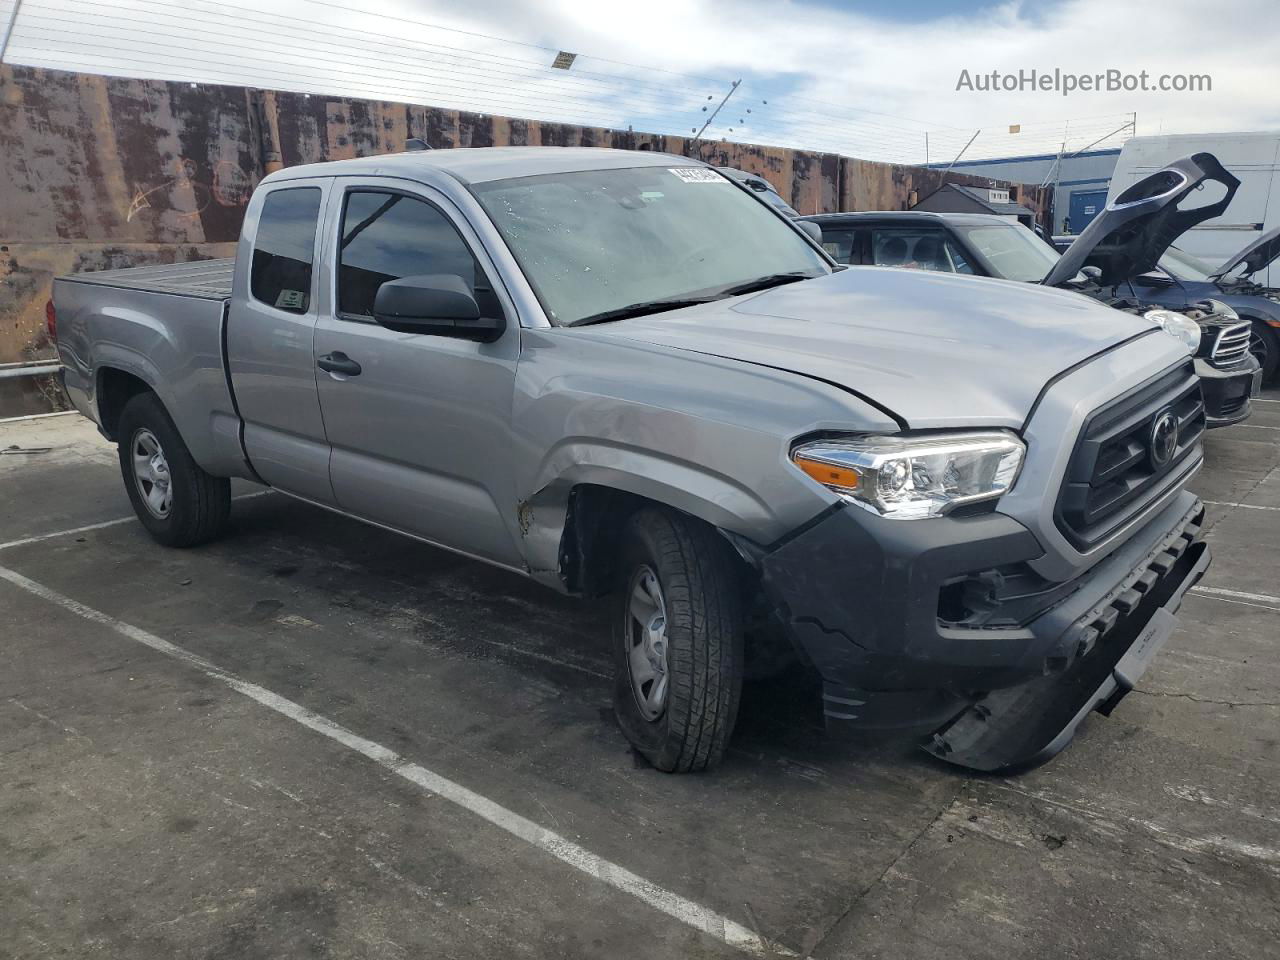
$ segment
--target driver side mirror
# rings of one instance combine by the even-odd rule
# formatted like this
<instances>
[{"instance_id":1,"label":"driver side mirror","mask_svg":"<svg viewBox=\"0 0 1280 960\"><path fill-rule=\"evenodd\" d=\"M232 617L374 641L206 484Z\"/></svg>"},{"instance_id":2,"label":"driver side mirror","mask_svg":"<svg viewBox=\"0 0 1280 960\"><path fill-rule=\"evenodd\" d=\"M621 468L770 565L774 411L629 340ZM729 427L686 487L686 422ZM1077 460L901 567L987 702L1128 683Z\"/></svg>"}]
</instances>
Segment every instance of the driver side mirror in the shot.
<instances>
[{"instance_id":1,"label":"driver side mirror","mask_svg":"<svg viewBox=\"0 0 1280 960\"><path fill-rule=\"evenodd\" d=\"M429 274L405 277L385 282L379 287L375 296L373 311L375 321L386 328L400 332L453 337L487 343L499 338L506 325L503 317L483 317L471 288L462 277L454 274Z\"/></svg>"}]
</instances>

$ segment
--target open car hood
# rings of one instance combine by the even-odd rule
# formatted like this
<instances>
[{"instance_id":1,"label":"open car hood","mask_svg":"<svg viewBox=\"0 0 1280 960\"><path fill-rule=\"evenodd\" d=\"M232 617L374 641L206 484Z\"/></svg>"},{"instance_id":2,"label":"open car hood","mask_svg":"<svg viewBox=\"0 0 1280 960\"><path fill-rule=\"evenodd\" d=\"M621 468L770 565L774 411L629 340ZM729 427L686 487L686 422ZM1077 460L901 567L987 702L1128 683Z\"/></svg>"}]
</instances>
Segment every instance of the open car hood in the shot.
<instances>
[{"instance_id":1,"label":"open car hood","mask_svg":"<svg viewBox=\"0 0 1280 960\"><path fill-rule=\"evenodd\" d=\"M1071 282L1085 265L1101 269L1100 284L1112 286L1154 269L1162 255L1179 236L1195 225L1222 214L1226 210L1241 182L1228 172L1212 154L1205 152L1182 158L1132 185L1109 203L1067 249L1060 260L1041 283L1051 286L1062 286ZM1192 209L1179 209L1182 202L1204 182L1218 182L1226 188L1226 195L1216 203Z\"/></svg>"},{"instance_id":2,"label":"open car hood","mask_svg":"<svg viewBox=\"0 0 1280 960\"><path fill-rule=\"evenodd\" d=\"M1215 280L1221 279L1234 271L1243 264L1244 270L1238 274L1242 279L1247 278L1269 266L1280 254L1280 226L1254 240L1227 260L1212 276Z\"/></svg>"}]
</instances>

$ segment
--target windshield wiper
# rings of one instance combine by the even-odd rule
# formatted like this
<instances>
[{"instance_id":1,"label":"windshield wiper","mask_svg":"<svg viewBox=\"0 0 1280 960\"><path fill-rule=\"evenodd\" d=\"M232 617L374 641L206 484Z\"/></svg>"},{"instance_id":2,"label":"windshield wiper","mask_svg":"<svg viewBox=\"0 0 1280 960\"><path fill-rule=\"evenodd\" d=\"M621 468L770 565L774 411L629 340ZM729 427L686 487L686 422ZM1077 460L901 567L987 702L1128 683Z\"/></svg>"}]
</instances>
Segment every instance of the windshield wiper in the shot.
<instances>
[{"instance_id":1,"label":"windshield wiper","mask_svg":"<svg viewBox=\"0 0 1280 960\"><path fill-rule=\"evenodd\" d=\"M740 283L717 289L715 293L707 296L664 299L645 301L588 316L564 325L569 327L586 325L643 316L711 302L823 275L797 271L771 274Z\"/></svg>"},{"instance_id":2,"label":"windshield wiper","mask_svg":"<svg viewBox=\"0 0 1280 960\"><path fill-rule=\"evenodd\" d=\"M785 284L819 277L825 274L815 274L802 271L794 271L782 273L770 274L724 288L719 291L720 296L735 296L767 289Z\"/></svg>"},{"instance_id":3,"label":"windshield wiper","mask_svg":"<svg viewBox=\"0 0 1280 960\"><path fill-rule=\"evenodd\" d=\"M722 298L719 296L706 297L665 299L645 301L583 317L565 325L571 327L581 326L643 316L711 302Z\"/></svg>"}]
</instances>

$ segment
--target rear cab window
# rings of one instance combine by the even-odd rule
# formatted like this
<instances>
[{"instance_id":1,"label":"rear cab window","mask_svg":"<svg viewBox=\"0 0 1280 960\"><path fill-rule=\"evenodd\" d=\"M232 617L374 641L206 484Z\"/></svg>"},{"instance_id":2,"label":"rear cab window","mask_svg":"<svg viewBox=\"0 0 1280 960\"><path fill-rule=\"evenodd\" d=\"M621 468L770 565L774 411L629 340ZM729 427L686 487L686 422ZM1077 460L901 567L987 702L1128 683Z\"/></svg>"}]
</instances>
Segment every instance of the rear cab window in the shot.
<instances>
[{"instance_id":1,"label":"rear cab window","mask_svg":"<svg viewBox=\"0 0 1280 960\"><path fill-rule=\"evenodd\" d=\"M305 314L310 308L315 243L322 192L317 186L274 189L266 198L259 218L254 242L250 280L251 293L254 299L266 305L286 312Z\"/></svg>"}]
</instances>

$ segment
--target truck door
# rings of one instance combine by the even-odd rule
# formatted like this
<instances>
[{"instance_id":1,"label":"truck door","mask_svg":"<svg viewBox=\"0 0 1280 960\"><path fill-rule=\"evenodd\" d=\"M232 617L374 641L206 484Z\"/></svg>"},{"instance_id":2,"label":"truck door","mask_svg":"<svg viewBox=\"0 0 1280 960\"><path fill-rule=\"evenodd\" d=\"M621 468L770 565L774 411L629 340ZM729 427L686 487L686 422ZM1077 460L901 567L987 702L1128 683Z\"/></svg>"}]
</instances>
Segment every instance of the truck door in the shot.
<instances>
[{"instance_id":1,"label":"truck door","mask_svg":"<svg viewBox=\"0 0 1280 960\"><path fill-rule=\"evenodd\" d=\"M314 266L320 259L320 223L328 188L328 179L298 179L259 189L250 201L238 250L231 314L228 321L226 351L237 408L244 425L244 443L251 463L261 479L283 490L326 505L335 503L328 470L329 450L317 394L313 342L317 317L318 276Z\"/></svg>"},{"instance_id":2,"label":"truck door","mask_svg":"<svg viewBox=\"0 0 1280 960\"><path fill-rule=\"evenodd\" d=\"M490 281L497 275L469 225L447 198L425 186L382 178L337 180L329 205L333 252L325 261L333 276L325 282L327 301L317 325L315 347L320 403L331 451L330 477L338 505L353 514L498 563L519 566L522 558L515 538L517 505L509 464L512 441L510 418L520 331L512 306ZM466 280L486 316L505 315L509 324L500 340L487 344L441 336L395 332L373 322L374 297L382 282L421 274L455 274Z\"/></svg>"}]
</instances>

